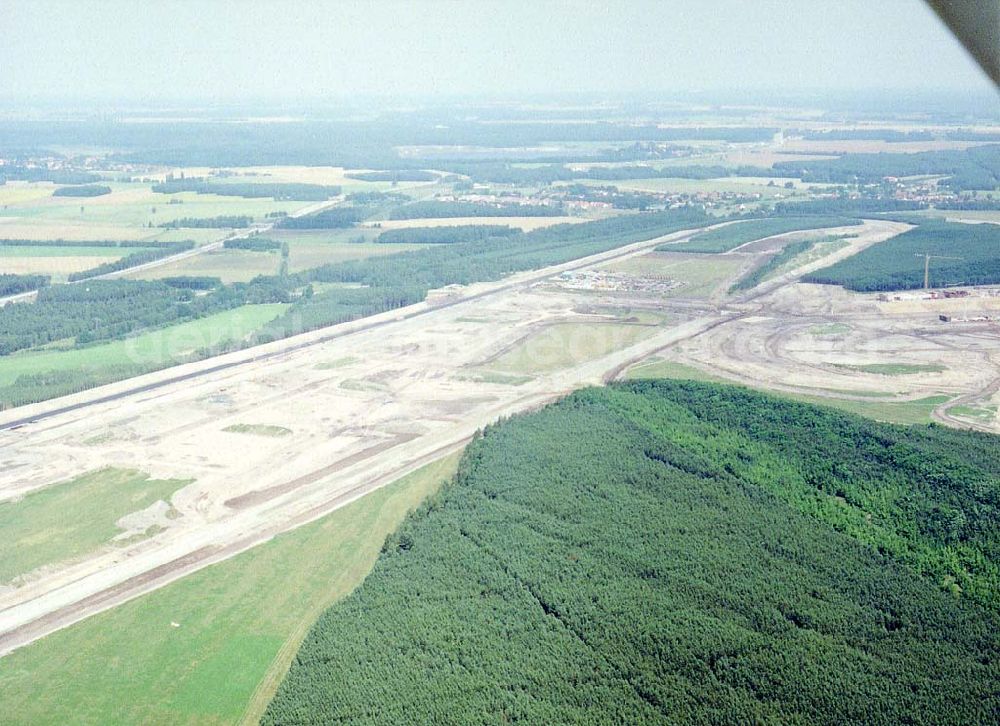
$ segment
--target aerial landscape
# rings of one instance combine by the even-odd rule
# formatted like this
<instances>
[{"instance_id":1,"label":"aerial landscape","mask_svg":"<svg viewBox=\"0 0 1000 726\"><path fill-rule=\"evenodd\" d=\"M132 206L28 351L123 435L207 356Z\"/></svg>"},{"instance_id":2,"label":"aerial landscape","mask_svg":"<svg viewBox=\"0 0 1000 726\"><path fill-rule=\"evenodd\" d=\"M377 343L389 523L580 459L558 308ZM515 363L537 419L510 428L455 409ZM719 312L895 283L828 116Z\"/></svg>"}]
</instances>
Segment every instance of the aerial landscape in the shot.
<instances>
[{"instance_id":1,"label":"aerial landscape","mask_svg":"<svg viewBox=\"0 0 1000 726\"><path fill-rule=\"evenodd\" d=\"M455 3L238 3L46 3L11 10L8 48L0 49L0 655L0 703L6 724L986 724L1000 711L1000 48L985 52L941 3L790 3L495 3L466 17Z\"/></svg>"}]
</instances>

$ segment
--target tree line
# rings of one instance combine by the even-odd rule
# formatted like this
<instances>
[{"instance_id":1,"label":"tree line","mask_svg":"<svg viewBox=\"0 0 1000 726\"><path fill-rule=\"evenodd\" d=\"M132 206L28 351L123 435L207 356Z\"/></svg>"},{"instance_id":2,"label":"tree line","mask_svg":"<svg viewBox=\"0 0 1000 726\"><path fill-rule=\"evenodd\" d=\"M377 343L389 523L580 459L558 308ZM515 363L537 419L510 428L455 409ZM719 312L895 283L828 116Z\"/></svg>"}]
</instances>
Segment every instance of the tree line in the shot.
<instances>
[{"instance_id":1,"label":"tree line","mask_svg":"<svg viewBox=\"0 0 1000 726\"><path fill-rule=\"evenodd\" d=\"M59 187L53 191L53 196L60 197L60 196L71 197L96 197L110 194L112 192L111 188L105 185L89 184L87 185L71 186Z\"/></svg>"},{"instance_id":2,"label":"tree line","mask_svg":"<svg viewBox=\"0 0 1000 726\"><path fill-rule=\"evenodd\" d=\"M403 228L384 231L377 237L376 242L387 244L449 244L476 241L499 237L507 237L521 233L520 229L504 225L460 225L456 226L422 227Z\"/></svg>"},{"instance_id":3,"label":"tree line","mask_svg":"<svg viewBox=\"0 0 1000 726\"><path fill-rule=\"evenodd\" d=\"M989 722L1000 709L1000 621L996 611L937 578L952 566L944 555L964 541L995 561L999 451L994 437L937 428L906 429L727 386L655 381L581 391L543 410L490 426L466 448L455 480L430 499L387 539L374 569L354 592L325 612L309 632L262 720L262 724L531 723L656 723L964 724Z\"/></svg>"},{"instance_id":4,"label":"tree line","mask_svg":"<svg viewBox=\"0 0 1000 726\"><path fill-rule=\"evenodd\" d=\"M292 200L297 201L323 201L339 195L341 191L341 186L300 183L248 183L208 181L200 178L171 179L151 186L153 192L168 194L190 192L250 198L272 198L276 201Z\"/></svg>"},{"instance_id":5,"label":"tree line","mask_svg":"<svg viewBox=\"0 0 1000 726\"><path fill-rule=\"evenodd\" d=\"M925 255L931 255L929 276L931 287L996 284L1000 282L1000 228L991 224L966 224L923 219L916 228L871 246L853 256L803 277L803 281L824 284L842 285L848 289L865 292L918 289L924 286Z\"/></svg>"},{"instance_id":6,"label":"tree line","mask_svg":"<svg viewBox=\"0 0 1000 726\"><path fill-rule=\"evenodd\" d=\"M252 217L245 215L222 215L209 218L182 218L159 224L158 226L162 228L242 228L250 226L253 220Z\"/></svg>"},{"instance_id":7,"label":"tree line","mask_svg":"<svg viewBox=\"0 0 1000 726\"><path fill-rule=\"evenodd\" d=\"M4 297L34 290L47 286L50 281L50 277L46 275L30 274L22 274L0 273L0 297Z\"/></svg>"}]
</instances>

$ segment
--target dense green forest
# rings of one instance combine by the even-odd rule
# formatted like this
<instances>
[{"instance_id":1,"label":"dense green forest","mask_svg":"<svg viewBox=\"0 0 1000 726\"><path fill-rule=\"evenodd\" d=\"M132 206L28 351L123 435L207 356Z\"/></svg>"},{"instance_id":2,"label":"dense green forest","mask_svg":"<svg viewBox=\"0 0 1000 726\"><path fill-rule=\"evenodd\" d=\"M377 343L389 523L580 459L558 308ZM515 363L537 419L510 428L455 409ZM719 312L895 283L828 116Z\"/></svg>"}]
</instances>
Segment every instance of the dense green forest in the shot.
<instances>
[{"instance_id":1,"label":"dense green forest","mask_svg":"<svg viewBox=\"0 0 1000 726\"><path fill-rule=\"evenodd\" d=\"M316 229L349 228L363 220L372 213L363 207L349 206L347 207L335 207L312 214L295 217L283 217L276 222L276 227L288 229Z\"/></svg>"},{"instance_id":2,"label":"dense green forest","mask_svg":"<svg viewBox=\"0 0 1000 726\"><path fill-rule=\"evenodd\" d=\"M396 220L430 218L481 217L533 217L560 216L565 213L561 206L526 204L513 204L500 206L470 202L452 201L421 201L395 208L390 214L390 219Z\"/></svg>"},{"instance_id":3,"label":"dense green forest","mask_svg":"<svg viewBox=\"0 0 1000 726\"><path fill-rule=\"evenodd\" d=\"M194 242L177 242L154 246L150 249L143 249L124 256L114 261L102 263L92 268L72 273L67 276L68 281L74 282L131 268L143 264L174 255L180 252L193 248ZM126 246L123 242L122 247Z\"/></svg>"},{"instance_id":4,"label":"dense green forest","mask_svg":"<svg viewBox=\"0 0 1000 726\"><path fill-rule=\"evenodd\" d=\"M252 217L244 215L224 215L207 218L183 218L177 219L157 225L162 228L241 228L249 226L253 221Z\"/></svg>"},{"instance_id":5,"label":"dense green forest","mask_svg":"<svg viewBox=\"0 0 1000 726\"><path fill-rule=\"evenodd\" d=\"M1000 145L986 145L966 149L912 153L846 154L835 159L804 160L775 163L772 168L789 176L800 177L804 182L843 183L875 183L887 176L897 177L942 174L950 177L941 183L956 190L992 190L1000 187Z\"/></svg>"},{"instance_id":6,"label":"dense green forest","mask_svg":"<svg viewBox=\"0 0 1000 726\"><path fill-rule=\"evenodd\" d=\"M704 253L719 253L728 252L744 244L772 236L795 231L857 225L861 224L861 219L832 216L818 216L816 217L785 217L758 219L737 222L703 232L684 242L666 245L657 249L669 251Z\"/></svg>"},{"instance_id":7,"label":"dense green forest","mask_svg":"<svg viewBox=\"0 0 1000 726\"><path fill-rule=\"evenodd\" d=\"M1000 707L1000 622L996 612L1000 451L993 436L928 427L907 429L732 387L650 380L581 391L542 411L491 426L467 448L455 480L414 514L387 540L374 570L354 593L325 612L310 631L263 719L263 724L398 723L623 723L976 724L992 722Z\"/></svg>"},{"instance_id":8,"label":"dense green forest","mask_svg":"<svg viewBox=\"0 0 1000 726\"><path fill-rule=\"evenodd\" d=\"M459 226L420 227L405 228L383 231L375 241L379 243L410 244L424 244L455 243L484 240L493 237L503 237L520 234L520 230L506 225L461 225Z\"/></svg>"},{"instance_id":9,"label":"dense green forest","mask_svg":"<svg viewBox=\"0 0 1000 726\"><path fill-rule=\"evenodd\" d=\"M5 164L0 172L0 182L11 180L33 182L49 182L57 184L88 184L101 181L101 176L90 172L62 169L50 169L33 166L24 166L16 164Z\"/></svg>"},{"instance_id":10,"label":"dense green forest","mask_svg":"<svg viewBox=\"0 0 1000 726\"><path fill-rule=\"evenodd\" d=\"M840 285L855 291L884 291L923 288L925 260L922 256L927 254L961 259L930 259L930 283L932 287L991 284L1000 283L1000 226L989 224L965 224L926 219L918 227L879 243L831 266L805 276L805 282Z\"/></svg>"},{"instance_id":11,"label":"dense green forest","mask_svg":"<svg viewBox=\"0 0 1000 726\"><path fill-rule=\"evenodd\" d=\"M4 297L38 289L49 285L50 277L46 275L28 274L18 274L0 273L0 297Z\"/></svg>"},{"instance_id":12,"label":"dense green forest","mask_svg":"<svg viewBox=\"0 0 1000 726\"><path fill-rule=\"evenodd\" d=\"M109 186L92 184L92 185L67 186L58 188L53 191L53 196L82 197L95 197L110 194L112 190Z\"/></svg>"},{"instance_id":13,"label":"dense green forest","mask_svg":"<svg viewBox=\"0 0 1000 726\"><path fill-rule=\"evenodd\" d=\"M208 181L204 179L174 179L153 185L152 190L159 193L170 194L182 192L195 192L199 194L211 194L252 198L272 198L277 201L287 200L302 201L324 201L340 194L342 187L302 183L247 183Z\"/></svg>"}]
</instances>

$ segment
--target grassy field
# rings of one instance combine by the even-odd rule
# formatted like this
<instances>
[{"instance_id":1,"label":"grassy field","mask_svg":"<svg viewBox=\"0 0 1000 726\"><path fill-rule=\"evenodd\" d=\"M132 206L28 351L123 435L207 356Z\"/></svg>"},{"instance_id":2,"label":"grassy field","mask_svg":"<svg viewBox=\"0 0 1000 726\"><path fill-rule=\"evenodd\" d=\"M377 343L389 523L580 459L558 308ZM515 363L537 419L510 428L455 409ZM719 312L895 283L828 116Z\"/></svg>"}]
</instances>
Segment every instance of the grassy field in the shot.
<instances>
[{"instance_id":1,"label":"grassy field","mask_svg":"<svg viewBox=\"0 0 1000 726\"><path fill-rule=\"evenodd\" d=\"M127 363L154 366L163 365L197 349L217 345L227 340L242 338L276 317L288 307L282 304L249 305L180 324L144 333L135 337L71 350L49 350L27 351L0 358L0 386L10 386L20 375L39 374L66 370L97 369L106 366Z\"/></svg>"},{"instance_id":2,"label":"grassy field","mask_svg":"<svg viewBox=\"0 0 1000 726\"><path fill-rule=\"evenodd\" d=\"M262 218L268 213L280 211L293 212L310 204L306 202L285 201L277 202L271 199L249 199L241 197L216 195L203 195L190 192L163 194L152 192L150 184L109 182L112 194L88 198L51 196L52 184L39 185L39 192L48 188L48 196L20 191L8 202L0 191L0 215L35 220L78 222L136 227L157 226L177 219L240 215Z\"/></svg>"},{"instance_id":3,"label":"grassy field","mask_svg":"<svg viewBox=\"0 0 1000 726\"><path fill-rule=\"evenodd\" d=\"M861 372L892 376L939 372L946 370L946 366L938 364L908 364L890 363L886 364L877 363L873 364L834 364L836 367Z\"/></svg>"},{"instance_id":4,"label":"grassy field","mask_svg":"<svg viewBox=\"0 0 1000 726\"><path fill-rule=\"evenodd\" d=\"M664 378L669 379L684 379L705 382L719 382L725 380L720 377L713 375L695 367L673 361L665 360L658 357L653 357L629 369L624 377L628 380L634 380Z\"/></svg>"},{"instance_id":5,"label":"grassy field","mask_svg":"<svg viewBox=\"0 0 1000 726\"><path fill-rule=\"evenodd\" d=\"M656 326L613 323L561 323L548 326L523 340L493 361L488 366L492 371L504 373L538 373L569 367L601 356L631 344L651 334L656 330Z\"/></svg>"},{"instance_id":6,"label":"grassy field","mask_svg":"<svg viewBox=\"0 0 1000 726\"><path fill-rule=\"evenodd\" d=\"M115 261L128 254L146 251L146 248L77 247L49 245L27 246L10 246L0 245L0 273L33 274L43 274L51 276L54 282L63 282L70 273L92 268L104 263Z\"/></svg>"},{"instance_id":7,"label":"grassy field","mask_svg":"<svg viewBox=\"0 0 1000 726\"><path fill-rule=\"evenodd\" d=\"M802 402L826 406L853 413L884 422L908 424L924 424L932 422L931 413L939 405L950 399L946 395L930 396L910 401L863 401L841 398L789 393L782 391L778 394ZM626 379L653 379L657 378L684 379L706 382L728 382L725 378L717 376L693 366L654 357L629 369L626 375ZM881 394L844 391L844 395L868 395L874 398ZM758 388L767 391L763 386Z\"/></svg>"},{"instance_id":8,"label":"grassy field","mask_svg":"<svg viewBox=\"0 0 1000 726\"><path fill-rule=\"evenodd\" d=\"M676 297L702 299L708 297L721 285L737 273L743 263L739 258L707 259L700 255L665 252L653 252L648 254L634 257L607 265L602 269L638 276L654 276L671 278L683 282L683 285L663 294L666 297Z\"/></svg>"},{"instance_id":9,"label":"grassy field","mask_svg":"<svg viewBox=\"0 0 1000 726\"><path fill-rule=\"evenodd\" d=\"M440 460L321 519L224 562L205 569L147 595L58 632L5 657L0 675L0 701L4 704L6 724L212 724L255 723L283 677L306 632L323 608L351 592L370 570L388 533L393 532L405 515L455 473L459 454Z\"/></svg>"},{"instance_id":10,"label":"grassy field","mask_svg":"<svg viewBox=\"0 0 1000 726\"><path fill-rule=\"evenodd\" d=\"M232 433L239 433L272 437L279 437L291 434L291 430L281 426L260 424L244 424L240 423L225 427L224 431Z\"/></svg>"},{"instance_id":11,"label":"grassy field","mask_svg":"<svg viewBox=\"0 0 1000 726\"><path fill-rule=\"evenodd\" d=\"M235 249L222 249L209 251L146 270L140 271L124 276L131 279L153 280L176 276L206 276L219 277L224 283L245 282L259 275L277 275L280 262L280 257L277 252L259 252Z\"/></svg>"},{"instance_id":12,"label":"grassy field","mask_svg":"<svg viewBox=\"0 0 1000 726\"><path fill-rule=\"evenodd\" d=\"M144 509L158 500L168 500L174 492L189 482L180 480L153 480L141 472L117 469L103 469L30 493L19 501L0 504L0 529L4 534L4 545L0 552L0 583L6 583L41 566L55 563L84 555L107 543L120 531L115 523L121 516Z\"/></svg>"}]
</instances>

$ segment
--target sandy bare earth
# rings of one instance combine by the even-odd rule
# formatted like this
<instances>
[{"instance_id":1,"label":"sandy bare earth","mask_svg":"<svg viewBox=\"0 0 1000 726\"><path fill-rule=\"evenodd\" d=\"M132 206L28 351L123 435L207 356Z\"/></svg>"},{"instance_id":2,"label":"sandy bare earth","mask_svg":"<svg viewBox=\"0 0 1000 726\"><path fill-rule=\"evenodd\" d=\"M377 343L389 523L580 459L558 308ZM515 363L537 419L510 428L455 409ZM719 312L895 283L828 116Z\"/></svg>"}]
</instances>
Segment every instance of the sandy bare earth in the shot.
<instances>
[{"instance_id":1,"label":"sandy bare earth","mask_svg":"<svg viewBox=\"0 0 1000 726\"><path fill-rule=\"evenodd\" d=\"M539 282L563 271L643 253L669 238L661 238L571 263L468 288L410 308L51 401L0 413L0 428L27 417L35 421L0 431L0 501L106 466L137 468L155 477L195 478L170 501L181 516L160 522L169 526L149 540L99 551L82 561L44 570L0 596L0 654L15 647L316 518L462 445L478 429L495 419L539 405L581 385L600 382L607 371L718 322L720 313L713 309L705 317L662 328L629 349L522 383L494 382L478 374L476 366L544 322L594 317L572 312L578 302L572 295L538 287ZM234 424L260 424L291 429L291 435L275 437L223 431ZM101 403L87 403L120 393L123 397ZM83 407L47 415L74 403ZM209 371L171 383L171 378Z\"/></svg>"},{"instance_id":2,"label":"sandy bare earth","mask_svg":"<svg viewBox=\"0 0 1000 726\"><path fill-rule=\"evenodd\" d=\"M869 221L847 248L773 280L741 298L661 296L638 284L633 294L571 290L552 281L563 272L596 268L629 257L641 260L655 245L690 237L684 232L569 263L437 295L419 305L0 414L0 501L106 466L137 468L155 477L194 478L169 502L181 516L169 519L152 510L136 520L153 519L165 529L148 540L100 550L79 562L47 568L0 595L0 654L317 518L463 445L476 430L500 417L535 408L583 385L600 383L653 354L681 358L739 380L755 377L774 387L826 390L841 384L848 391L892 387L889 377L855 373L832 364L881 360L885 350L905 350L906 360L918 362L950 355L947 372L905 377L905 396L931 389L978 396L997 378L995 341L954 323L938 336L932 311L894 311L838 289L793 283L797 275L901 232L907 225ZM530 378L490 374L489 363L534 332L556 323L608 321L606 311L622 305L653 312L670 322L651 326L617 350L561 367L536 366L546 372ZM223 430L238 424L284 427L293 433L273 437ZM817 336L815 326L844 321L852 327L837 338ZM593 342L585 335L573 344L585 351Z\"/></svg>"}]
</instances>

